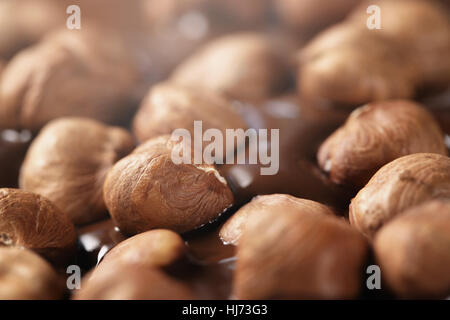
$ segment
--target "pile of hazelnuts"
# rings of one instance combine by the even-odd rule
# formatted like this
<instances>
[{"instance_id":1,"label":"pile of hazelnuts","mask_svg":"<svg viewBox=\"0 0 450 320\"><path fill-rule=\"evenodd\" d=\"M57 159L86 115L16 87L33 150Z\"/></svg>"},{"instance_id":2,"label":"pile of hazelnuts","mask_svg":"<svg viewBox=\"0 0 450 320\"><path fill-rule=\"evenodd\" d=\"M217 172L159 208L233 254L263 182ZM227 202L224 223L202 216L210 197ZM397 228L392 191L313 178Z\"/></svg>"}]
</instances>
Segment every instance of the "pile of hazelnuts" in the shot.
<instances>
[{"instance_id":1,"label":"pile of hazelnuts","mask_svg":"<svg viewBox=\"0 0 450 320\"><path fill-rule=\"evenodd\" d=\"M211 232L233 252L228 299L352 299L364 297L421 298L448 298L450 294L450 13L448 2L420 0L377 1L383 28L369 28L367 8L373 3L362 0L329 1L323 0L189 0L79 1L83 19L80 30L68 30L65 25L65 1L49 0L0 1L0 299L204 299L197 285L179 273L198 266L186 239L196 233ZM203 129L252 129L248 109L259 118L263 104L271 99L288 95L298 104L323 115L324 120L338 113L341 119L314 148L313 172L330 191L344 189L352 195L344 207L283 189L242 199L219 163L174 163L171 158L176 146L170 134L179 128L194 132L194 121L202 121ZM80 258L80 229L109 219L124 238L107 249L93 266L83 267L81 285L75 288L68 287L68 268L78 265ZM368 293L366 270L374 264L379 270L381 294ZM294 151L298 146L291 142L287 148ZM290 132L280 127L280 137Z\"/></svg>"}]
</instances>

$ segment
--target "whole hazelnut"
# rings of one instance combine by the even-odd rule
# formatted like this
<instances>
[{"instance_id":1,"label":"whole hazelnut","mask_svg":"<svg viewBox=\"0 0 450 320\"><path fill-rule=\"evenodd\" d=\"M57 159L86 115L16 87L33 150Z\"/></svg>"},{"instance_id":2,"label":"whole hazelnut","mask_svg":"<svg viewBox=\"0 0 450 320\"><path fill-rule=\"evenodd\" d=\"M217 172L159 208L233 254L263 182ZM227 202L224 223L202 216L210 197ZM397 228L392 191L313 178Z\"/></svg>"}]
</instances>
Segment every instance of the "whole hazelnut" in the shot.
<instances>
[{"instance_id":1,"label":"whole hazelnut","mask_svg":"<svg viewBox=\"0 0 450 320\"><path fill-rule=\"evenodd\" d=\"M397 215L409 208L435 198L450 198L450 158L439 154L423 153L418 153L399 158L387 164L377 171L364 188L360 190L356 196L351 202L349 210L349 216L351 224L368 237L372 237L380 227Z\"/></svg>"},{"instance_id":2,"label":"whole hazelnut","mask_svg":"<svg viewBox=\"0 0 450 320\"><path fill-rule=\"evenodd\" d=\"M321 145L317 156L320 167L329 174L330 179L339 184L345 184L362 187L367 183L375 172L384 165L402 156L415 153L435 153L447 155L447 151L444 139L444 135L439 126L430 113L420 105L411 101L402 100L386 101L368 104L357 109L352 113L345 124L336 131Z\"/></svg>"},{"instance_id":3,"label":"whole hazelnut","mask_svg":"<svg viewBox=\"0 0 450 320\"><path fill-rule=\"evenodd\" d=\"M34 253L28 250L19 248L6 248L0 246L0 300L40 300L59 299L63 298L65 291L64 286L64 282L46 261Z\"/></svg>"},{"instance_id":4,"label":"whole hazelnut","mask_svg":"<svg viewBox=\"0 0 450 320\"><path fill-rule=\"evenodd\" d=\"M79 118L63 118L53 121L43 128L31 145L21 169L20 178L20 187L47 197L61 209L67 213L75 224L82 224L94 221L106 216L107 214L102 194L103 183L109 169L121 158L133 150L134 142L130 134L123 129L116 127L109 127L94 120Z\"/></svg>"},{"instance_id":5,"label":"whole hazelnut","mask_svg":"<svg viewBox=\"0 0 450 320\"><path fill-rule=\"evenodd\" d=\"M140 67L135 60L133 47L119 34L105 32L85 25L82 30L75 32L63 30L50 35L37 44L26 49L15 55L3 71L0 83L0 128L39 130L49 121L63 116L77 116L88 117L109 123L121 123L134 112L135 94L139 83L143 81L138 70Z\"/></svg>"},{"instance_id":6,"label":"whole hazelnut","mask_svg":"<svg viewBox=\"0 0 450 320\"><path fill-rule=\"evenodd\" d=\"M266 98L277 92L286 80L287 74L283 59L277 51L269 38L261 34L255 33L239 33L221 37L208 43L175 69L170 79L173 82L181 85L208 88L224 94L231 99L257 101Z\"/></svg>"},{"instance_id":7,"label":"whole hazelnut","mask_svg":"<svg viewBox=\"0 0 450 320\"><path fill-rule=\"evenodd\" d=\"M400 298L446 298L450 293L450 275L448 271L450 267L450 253L448 249L450 245L450 201L433 200L411 208L381 228L374 238L374 248L377 262L380 266L383 279L387 284Z\"/></svg>"},{"instance_id":8,"label":"whole hazelnut","mask_svg":"<svg viewBox=\"0 0 450 320\"><path fill-rule=\"evenodd\" d=\"M229 207L233 204L233 195L225 180L212 165L202 164L175 164L172 159L172 153L176 144L170 140L170 136L161 136L150 140L140 146L131 154L118 162L108 173L103 190L106 205L113 219L122 232L132 235L138 233L157 228L170 229L180 233L192 230L214 220Z\"/></svg>"},{"instance_id":9,"label":"whole hazelnut","mask_svg":"<svg viewBox=\"0 0 450 320\"><path fill-rule=\"evenodd\" d=\"M157 267L169 267L181 259L186 253L186 246L182 238L176 233L172 231L163 229L157 229L144 232L127 239L121 242L108 252L102 259L101 264L108 264L125 263L141 265L148 268Z\"/></svg>"},{"instance_id":10,"label":"whole hazelnut","mask_svg":"<svg viewBox=\"0 0 450 320\"><path fill-rule=\"evenodd\" d=\"M81 284L81 289L76 292L74 298L76 300L190 300L195 298L188 287L167 275L163 272L157 269L144 267L139 265L125 264L118 263L113 265L100 264L97 268L94 273L86 275Z\"/></svg>"},{"instance_id":11,"label":"whole hazelnut","mask_svg":"<svg viewBox=\"0 0 450 320\"><path fill-rule=\"evenodd\" d=\"M298 205L302 200L297 201L286 201L283 209L280 203L275 205L273 209L265 208L261 211L256 207L248 219L238 245L236 269L234 279L234 295L239 299L343 299L356 297L360 289L362 272L368 249L367 243L363 236L353 229L343 220L330 214L319 205L311 205L309 201L302 205Z\"/></svg>"},{"instance_id":12,"label":"whole hazelnut","mask_svg":"<svg viewBox=\"0 0 450 320\"><path fill-rule=\"evenodd\" d=\"M244 231L246 225L251 218L250 215L253 214L259 215L267 211L280 211L293 212L293 214L300 210L308 210L319 213L334 215L334 212L328 207L317 202L309 200L297 198L293 196L285 194L273 194L271 195L255 196L252 201L242 207L221 227L219 235L222 241L226 244L238 245L240 239Z\"/></svg>"},{"instance_id":13,"label":"whole hazelnut","mask_svg":"<svg viewBox=\"0 0 450 320\"><path fill-rule=\"evenodd\" d=\"M153 87L143 101L138 112L135 117L133 128L135 134L140 141L144 141L159 135L170 134L176 129L183 128L189 130L193 134L194 120L202 120L203 131L212 128L221 130L224 134L227 128L234 129L241 128L245 130L247 125L237 112L232 104L218 93L206 89L194 88L188 88L181 86L168 83L163 83Z\"/></svg>"},{"instance_id":14,"label":"whole hazelnut","mask_svg":"<svg viewBox=\"0 0 450 320\"><path fill-rule=\"evenodd\" d=\"M43 197L30 192L16 189L6 189L4 188L0 190L0 245L11 247L23 247L35 251L56 265L62 265L72 259L75 250L76 240L76 236L74 227L67 214L61 211L48 200Z\"/></svg>"}]
</instances>

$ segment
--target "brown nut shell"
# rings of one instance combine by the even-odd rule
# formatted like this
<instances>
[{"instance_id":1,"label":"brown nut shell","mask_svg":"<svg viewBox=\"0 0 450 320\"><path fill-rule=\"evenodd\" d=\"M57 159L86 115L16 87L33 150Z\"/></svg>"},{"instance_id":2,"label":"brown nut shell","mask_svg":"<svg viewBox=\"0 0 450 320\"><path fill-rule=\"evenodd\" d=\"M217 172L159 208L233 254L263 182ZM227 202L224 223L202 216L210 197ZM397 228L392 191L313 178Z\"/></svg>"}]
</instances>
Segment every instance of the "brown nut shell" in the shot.
<instances>
[{"instance_id":1,"label":"brown nut shell","mask_svg":"<svg viewBox=\"0 0 450 320\"><path fill-rule=\"evenodd\" d=\"M208 88L222 93L231 98L250 101L264 99L275 93L286 77L286 68L282 59L276 51L275 47L266 36L256 33L239 33L222 37L207 44L176 68L170 80L181 85Z\"/></svg>"},{"instance_id":2,"label":"brown nut shell","mask_svg":"<svg viewBox=\"0 0 450 320\"><path fill-rule=\"evenodd\" d=\"M0 246L0 300L45 300L62 299L65 293L64 282L46 261L31 251L25 249L15 248L6 248Z\"/></svg>"},{"instance_id":3,"label":"brown nut shell","mask_svg":"<svg viewBox=\"0 0 450 320\"><path fill-rule=\"evenodd\" d=\"M67 214L61 211L47 199L43 197L30 192L16 189L0 189L0 245L11 247L23 247L34 251L38 253L54 264L60 266L72 259L75 252L76 238L75 229Z\"/></svg>"},{"instance_id":4,"label":"brown nut shell","mask_svg":"<svg viewBox=\"0 0 450 320\"><path fill-rule=\"evenodd\" d=\"M130 235L157 228L170 229L180 233L190 231L214 220L229 207L233 204L233 195L225 180L212 165L176 164L172 161L171 154L175 144L170 140L170 136L161 136L150 140L136 149L133 153L118 162L109 172L105 182L103 191L106 205L113 219L122 232Z\"/></svg>"},{"instance_id":5,"label":"brown nut shell","mask_svg":"<svg viewBox=\"0 0 450 320\"><path fill-rule=\"evenodd\" d=\"M176 129L184 128L188 130L193 134L194 121L198 120L202 121L202 128L205 130L212 128L221 130L225 136L225 129L246 129L246 125L244 121L237 112L232 104L221 95L208 89L190 88L168 83L163 83L153 87L148 94L142 103L139 110L134 119L133 130L136 136L140 141L144 141L159 135L170 134Z\"/></svg>"},{"instance_id":6,"label":"brown nut shell","mask_svg":"<svg viewBox=\"0 0 450 320\"><path fill-rule=\"evenodd\" d=\"M234 280L234 295L239 299L342 299L353 298L358 295L361 285L362 270L367 256L368 246L363 236L353 229L343 220L335 216L323 213L310 206L304 206L295 212L291 210L282 210L276 206L273 210L265 210L261 212L255 212L248 221L238 246L237 262Z\"/></svg>"},{"instance_id":7,"label":"brown nut shell","mask_svg":"<svg viewBox=\"0 0 450 320\"><path fill-rule=\"evenodd\" d=\"M384 165L402 156L415 153L435 153L447 155L447 150L444 140L444 135L439 126L430 113L420 105L411 101L403 100L395 100L368 104L357 109L352 113L344 125L336 131L321 145L317 156L320 167L329 174L330 179L336 183L362 187L368 182L374 173Z\"/></svg>"},{"instance_id":8,"label":"brown nut shell","mask_svg":"<svg viewBox=\"0 0 450 320\"><path fill-rule=\"evenodd\" d=\"M361 189L351 203L349 210L349 216L351 224L368 237L372 237L381 226L385 224L395 216L409 208L422 203L428 200L439 198L450 198L450 158L439 154L423 153L418 153L399 158L385 165L373 176L365 187Z\"/></svg>"},{"instance_id":9,"label":"brown nut shell","mask_svg":"<svg viewBox=\"0 0 450 320\"><path fill-rule=\"evenodd\" d=\"M398 296L404 298L446 298L450 293L450 275L448 271L450 267L450 201L432 200L421 205L413 207L383 227L376 235L374 241L374 246L377 262L380 266L383 279Z\"/></svg>"},{"instance_id":10,"label":"brown nut shell","mask_svg":"<svg viewBox=\"0 0 450 320\"><path fill-rule=\"evenodd\" d=\"M185 254L187 249L183 239L176 233L172 231L163 229L155 229L136 235L121 242L108 252L102 259L101 264L107 264L124 263L141 265L148 268L157 267L163 268L171 266L182 258Z\"/></svg>"},{"instance_id":11,"label":"brown nut shell","mask_svg":"<svg viewBox=\"0 0 450 320\"><path fill-rule=\"evenodd\" d=\"M94 120L79 118L62 118L51 122L43 128L38 136L33 142L27 154L21 169L20 180L21 188L40 194L48 198L62 210L66 212L75 224L83 224L97 220L107 215L102 192L104 180L109 169L121 158L133 150L135 144L132 137L126 130L116 127L109 127Z\"/></svg>"},{"instance_id":12,"label":"brown nut shell","mask_svg":"<svg viewBox=\"0 0 450 320\"><path fill-rule=\"evenodd\" d=\"M119 263L114 265L106 265L100 264L97 269L93 274L88 274L82 282L81 289L76 292L74 298L76 300L193 300L194 296L188 287L167 275L163 272L157 269L149 268L137 265L123 264Z\"/></svg>"},{"instance_id":13,"label":"brown nut shell","mask_svg":"<svg viewBox=\"0 0 450 320\"><path fill-rule=\"evenodd\" d=\"M272 211L295 212L303 210L308 210L319 213L333 215L335 214L330 208L317 202L305 199L301 199L287 194L273 194L271 195L255 196L252 201L242 207L221 227L219 235L222 241L226 244L238 245L239 240L243 233L246 225L250 219L250 215L254 214L257 215L262 214L267 211Z\"/></svg>"}]
</instances>

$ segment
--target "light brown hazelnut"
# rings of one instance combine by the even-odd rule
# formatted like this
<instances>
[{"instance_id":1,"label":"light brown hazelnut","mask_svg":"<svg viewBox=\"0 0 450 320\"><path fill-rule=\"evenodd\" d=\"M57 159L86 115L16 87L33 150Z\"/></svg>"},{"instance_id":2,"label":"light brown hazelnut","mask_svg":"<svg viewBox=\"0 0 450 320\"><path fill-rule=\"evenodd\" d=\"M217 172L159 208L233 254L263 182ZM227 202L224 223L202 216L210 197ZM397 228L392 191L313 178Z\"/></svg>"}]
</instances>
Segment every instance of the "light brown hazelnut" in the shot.
<instances>
[{"instance_id":1,"label":"light brown hazelnut","mask_svg":"<svg viewBox=\"0 0 450 320\"><path fill-rule=\"evenodd\" d=\"M144 141L159 135L170 134L176 129L183 128L189 130L193 136L194 120L201 120L203 131L212 128L221 130L225 136L225 129L246 129L246 125L231 103L218 93L206 89L192 88L188 88L181 86L168 83L163 83L153 87L148 94L142 103L139 110L134 119L133 129L135 134L140 141Z\"/></svg>"},{"instance_id":2,"label":"light brown hazelnut","mask_svg":"<svg viewBox=\"0 0 450 320\"><path fill-rule=\"evenodd\" d=\"M81 284L81 289L76 292L74 298L76 300L190 300L195 298L189 288L157 269L144 267L139 265L125 264L118 263L113 265L100 264L94 273L86 275Z\"/></svg>"},{"instance_id":3,"label":"light brown hazelnut","mask_svg":"<svg viewBox=\"0 0 450 320\"><path fill-rule=\"evenodd\" d=\"M224 94L228 97L239 100L248 100L252 101L264 99L281 89L286 79L287 74L283 59L279 54L276 48L268 37L257 33L239 33L221 37L208 43L175 69L170 80L175 83L186 86L202 87L217 91Z\"/></svg>"},{"instance_id":4,"label":"light brown hazelnut","mask_svg":"<svg viewBox=\"0 0 450 320\"><path fill-rule=\"evenodd\" d=\"M17 247L23 247L34 251L38 253L54 264L59 266L71 260L75 252L76 238L74 226L67 214L61 211L48 200L45 198L27 191L15 189L6 189L0 189L0 246Z\"/></svg>"},{"instance_id":5,"label":"light brown hazelnut","mask_svg":"<svg viewBox=\"0 0 450 320\"><path fill-rule=\"evenodd\" d=\"M75 224L83 224L97 220L107 215L102 193L103 183L109 169L120 159L133 150L134 142L130 134L123 129L116 127L109 127L94 120L81 118L62 118L53 121L44 127L32 144L27 154L20 173L20 187L47 197L61 209L67 213Z\"/></svg>"},{"instance_id":6,"label":"light brown hazelnut","mask_svg":"<svg viewBox=\"0 0 450 320\"><path fill-rule=\"evenodd\" d=\"M287 202L284 210L279 203L271 211L267 208L260 212L254 211L248 220L238 246L236 269L234 279L234 296L239 299L343 299L354 298L358 295L361 285L362 270L367 256L368 246L365 238L343 220L333 215L324 214L321 206L296 206L297 210L288 208L296 202Z\"/></svg>"},{"instance_id":7,"label":"light brown hazelnut","mask_svg":"<svg viewBox=\"0 0 450 320\"><path fill-rule=\"evenodd\" d=\"M106 205L113 219L122 232L132 235L138 233L157 228L170 229L180 233L192 230L214 220L229 207L233 204L233 195L225 180L212 165L202 164L175 164L172 160L172 153L175 143L170 140L170 136L161 136L150 140L140 146L131 154L118 162L108 173L103 190Z\"/></svg>"},{"instance_id":8,"label":"light brown hazelnut","mask_svg":"<svg viewBox=\"0 0 450 320\"><path fill-rule=\"evenodd\" d=\"M439 154L423 153L418 153L399 158L387 164L377 171L367 184L356 196L351 202L349 210L349 216L351 224L368 237L373 237L377 230L394 217L409 208L435 198L450 198L450 158Z\"/></svg>"},{"instance_id":9,"label":"light brown hazelnut","mask_svg":"<svg viewBox=\"0 0 450 320\"><path fill-rule=\"evenodd\" d=\"M25 129L37 131L49 121L62 116L79 116L92 118L109 123L121 123L133 113L138 84L143 81L138 70L141 66L135 61L133 46L120 34L108 33L85 25L82 30L75 32L64 30L50 35L39 43L22 51L13 58L3 71L0 83L0 128Z\"/></svg>"},{"instance_id":10,"label":"light brown hazelnut","mask_svg":"<svg viewBox=\"0 0 450 320\"><path fill-rule=\"evenodd\" d=\"M345 124L336 131L321 145L317 156L320 167L329 174L330 179L339 184L346 184L362 188L370 179L374 173L384 165L402 156L414 153L435 153L447 155L447 151L444 139L444 135L439 126L430 113L420 105L411 101L403 100L396 100L368 104L357 109L352 113Z\"/></svg>"},{"instance_id":11,"label":"light brown hazelnut","mask_svg":"<svg viewBox=\"0 0 450 320\"><path fill-rule=\"evenodd\" d=\"M382 278L397 295L403 298L446 298L450 293L450 275L448 271L450 267L450 253L448 249L450 245L450 201L433 200L411 208L381 228L374 238L374 246L377 262L380 266Z\"/></svg>"},{"instance_id":12,"label":"light brown hazelnut","mask_svg":"<svg viewBox=\"0 0 450 320\"><path fill-rule=\"evenodd\" d=\"M6 248L0 246L0 300L50 300L63 298L65 291L64 286L64 282L46 261L34 253L28 250L19 248Z\"/></svg>"},{"instance_id":13,"label":"light brown hazelnut","mask_svg":"<svg viewBox=\"0 0 450 320\"><path fill-rule=\"evenodd\" d=\"M334 215L333 211L328 207L317 202L309 200L297 198L293 196L285 194L273 194L271 195L255 196L252 201L242 207L221 227L219 235L222 241L226 244L238 245L239 240L243 233L246 225L250 219L250 215L253 214L259 215L267 211L282 211L295 213L302 210L308 210L319 213Z\"/></svg>"},{"instance_id":14,"label":"light brown hazelnut","mask_svg":"<svg viewBox=\"0 0 450 320\"><path fill-rule=\"evenodd\" d=\"M187 248L182 238L176 233L172 231L163 229L157 229L144 232L127 239L121 242L108 252L102 259L101 264L112 264L121 263L136 264L147 268L158 267L162 268L172 266L185 255Z\"/></svg>"}]
</instances>

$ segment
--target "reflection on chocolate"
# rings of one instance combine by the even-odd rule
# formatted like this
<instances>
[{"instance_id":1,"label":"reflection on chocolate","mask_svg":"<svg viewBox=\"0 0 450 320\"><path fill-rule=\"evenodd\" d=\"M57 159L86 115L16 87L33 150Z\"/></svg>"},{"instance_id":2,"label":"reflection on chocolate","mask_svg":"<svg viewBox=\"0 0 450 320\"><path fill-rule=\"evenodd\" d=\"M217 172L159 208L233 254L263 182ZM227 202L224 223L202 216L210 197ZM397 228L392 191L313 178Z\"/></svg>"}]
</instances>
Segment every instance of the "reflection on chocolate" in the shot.
<instances>
[{"instance_id":1,"label":"reflection on chocolate","mask_svg":"<svg viewBox=\"0 0 450 320\"><path fill-rule=\"evenodd\" d=\"M30 131L23 131L5 130L0 132L0 187L17 187L18 181L19 170L31 141L32 137Z\"/></svg>"},{"instance_id":2,"label":"reflection on chocolate","mask_svg":"<svg viewBox=\"0 0 450 320\"><path fill-rule=\"evenodd\" d=\"M354 192L335 185L329 181L316 165L316 152L321 142L345 121L348 115L347 111L324 109L314 106L307 102L299 102L294 95L289 95L270 100L257 106L248 104L238 103L239 108L251 127L257 129L280 129L279 136L280 136L279 147L280 152L279 159L280 164L279 171L276 175L260 175L261 165L238 164L232 165L223 165L219 169L222 175L226 177L235 195L238 204L245 203L256 195L276 193L284 193L317 201L345 211Z\"/></svg>"}]
</instances>

